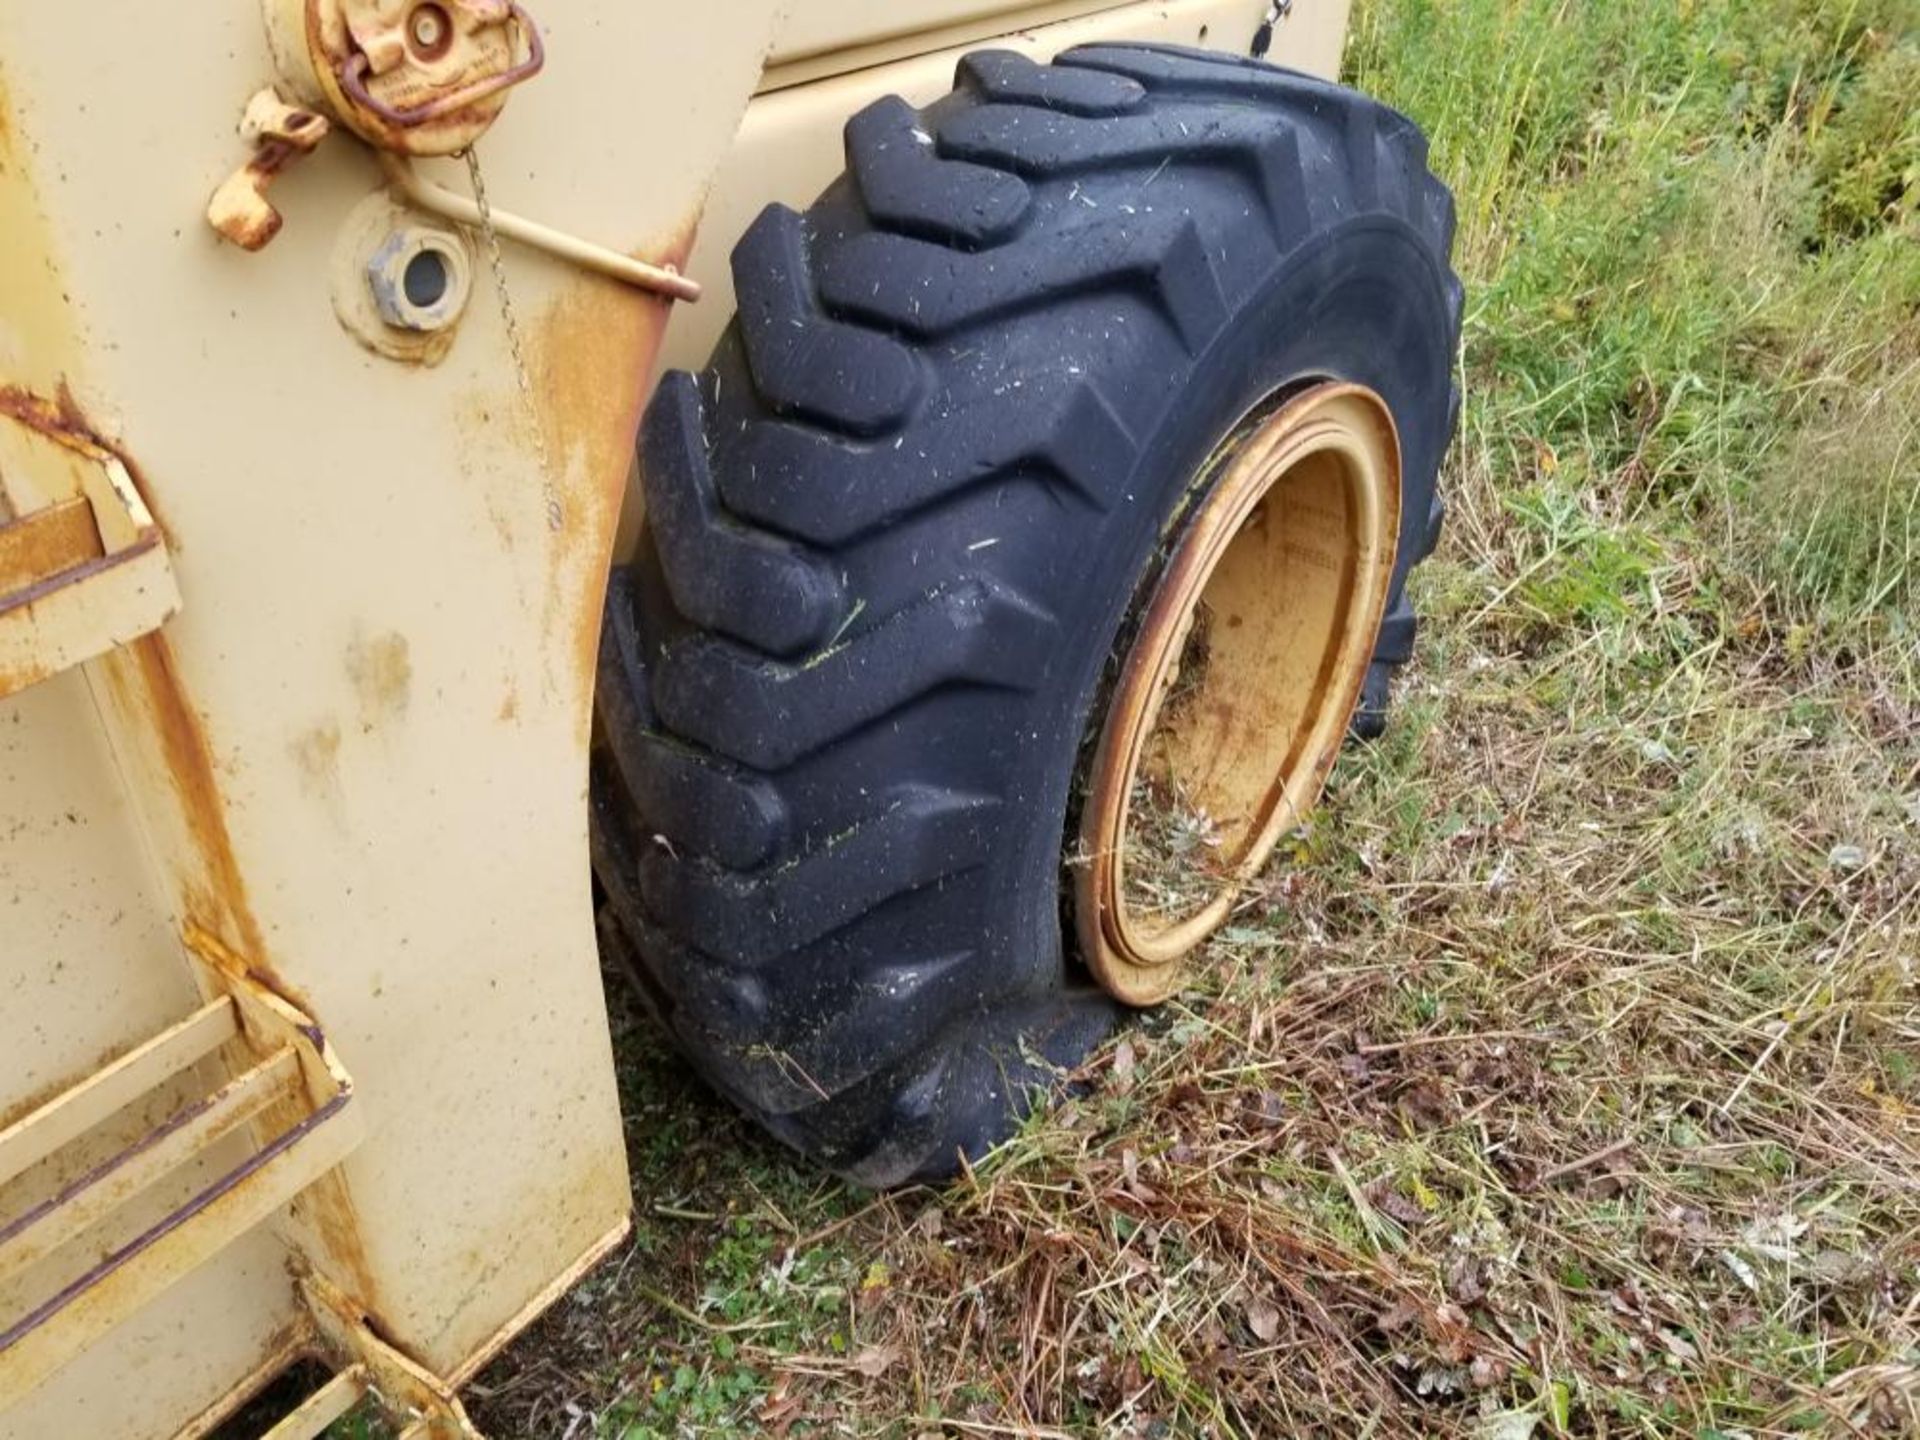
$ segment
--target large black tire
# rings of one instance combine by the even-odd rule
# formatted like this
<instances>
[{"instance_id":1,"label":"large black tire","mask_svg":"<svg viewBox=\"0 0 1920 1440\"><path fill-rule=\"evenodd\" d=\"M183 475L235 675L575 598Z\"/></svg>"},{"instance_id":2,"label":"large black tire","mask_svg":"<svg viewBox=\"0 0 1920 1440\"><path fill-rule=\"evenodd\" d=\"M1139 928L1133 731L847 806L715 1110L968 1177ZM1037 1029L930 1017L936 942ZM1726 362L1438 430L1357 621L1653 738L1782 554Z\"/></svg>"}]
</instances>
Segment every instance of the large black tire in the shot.
<instances>
[{"instance_id":1,"label":"large black tire","mask_svg":"<svg viewBox=\"0 0 1920 1440\"><path fill-rule=\"evenodd\" d=\"M1192 475L1244 412L1277 389L1318 377L1362 382L1388 401L1402 439L1404 528L1388 615L1359 724L1376 715L1415 626L1401 589L1406 569L1432 549L1441 514L1433 483L1448 436L1461 292L1447 265L1453 210L1413 123L1359 94L1255 61L1155 47L1084 47L1042 67L1012 52L977 52L960 62L956 92L924 112L883 99L847 125L849 171L804 215L771 206L733 252L740 311L704 375L665 377L643 426L646 539L611 587L599 682L607 748L593 779L594 844L608 943L630 947L663 1022L701 1072L786 1142L871 1185L946 1174L1008 1132L1030 1088L1090 1049L1115 1013L1063 946L1061 862L1075 778L1109 661Z\"/></svg>"}]
</instances>

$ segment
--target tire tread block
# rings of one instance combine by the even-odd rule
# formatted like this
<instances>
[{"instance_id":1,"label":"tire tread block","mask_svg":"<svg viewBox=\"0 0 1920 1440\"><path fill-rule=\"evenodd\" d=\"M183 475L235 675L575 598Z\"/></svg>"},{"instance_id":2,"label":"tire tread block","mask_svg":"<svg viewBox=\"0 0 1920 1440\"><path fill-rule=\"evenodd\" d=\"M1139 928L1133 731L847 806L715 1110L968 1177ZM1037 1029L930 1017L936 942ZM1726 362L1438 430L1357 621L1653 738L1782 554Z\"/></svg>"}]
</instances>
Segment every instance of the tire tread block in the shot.
<instances>
[{"instance_id":1,"label":"tire tread block","mask_svg":"<svg viewBox=\"0 0 1920 1440\"><path fill-rule=\"evenodd\" d=\"M755 422L742 439L738 463L721 482L730 509L756 522L821 545L840 546L984 485L1036 470L1059 479L1082 501L1101 510L1114 504L1117 484L1131 470L1135 446L1123 423L1089 380L1062 374L1036 375L1018 409L1009 410L996 395L928 419L917 428L911 448L882 443L850 452L844 442L809 428L776 421Z\"/></svg>"},{"instance_id":2,"label":"tire tread block","mask_svg":"<svg viewBox=\"0 0 1920 1440\"><path fill-rule=\"evenodd\" d=\"M732 253L738 319L754 384L771 409L855 434L872 435L896 428L912 412L919 389L919 368L910 350L881 334L831 319L813 301L802 217L782 206L770 206L750 227Z\"/></svg>"},{"instance_id":3,"label":"tire tread block","mask_svg":"<svg viewBox=\"0 0 1920 1440\"><path fill-rule=\"evenodd\" d=\"M914 108L892 95L870 104L847 123L846 142L849 170L871 217L880 227L925 239L973 249L993 244L1015 233L1030 209L1031 197L1026 183L1002 170L940 155Z\"/></svg>"},{"instance_id":4,"label":"tire tread block","mask_svg":"<svg viewBox=\"0 0 1920 1440\"><path fill-rule=\"evenodd\" d=\"M877 232L850 237L831 250L821 266L821 295L840 313L924 340L942 338L962 329L1009 318L1075 296L1111 289L1132 289L1154 301L1171 320L1190 350L1198 350L1226 322L1226 308L1208 250L1191 218L1183 214L1151 216L1101 216L1071 228L978 254L966 254L909 237Z\"/></svg>"},{"instance_id":5,"label":"tire tread block","mask_svg":"<svg viewBox=\"0 0 1920 1440\"><path fill-rule=\"evenodd\" d=\"M991 101L1035 107L1084 117L1103 118L1122 115L1141 106L1147 94L1138 82L1121 75L1041 65L1023 53L1005 50L980 50L964 56L957 65L956 84L971 88Z\"/></svg>"},{"instance_id":6,"label":"tire tread block","mask_svg":"<svg viewBox=\"0 0 1920 1440\"><path fill-rule=\"evenodd\" d=\"M946 684L968 683L1001 688L1025 688L1052 632L1051 618L996 579L977 577L935 590L918 604L801 664L785 664L715 637L693 636L666 651L654 691L660 716L674 732L731 759L767 772L780 770Z\"/></svg>"},{"instance_id":7,"label":"tire tread block","mask_svg":"<svg viewBox=\"0 0 1920 1440\"><path fill-rule=\"evenodd\" d=\"M642 477L648 520L676 607L694 623L775 654L789 654L821 644L841 620L844 604L835 574L791 543L742 526L722 511L710 471L703 408L695 379L682 371L665 375L647 412L642 435Z\"/></svg>"},{"instance_id":8,"label":"tire tread block","mask_svg":"<svg viewBox=\"0 0 1920 1440\"><path fill-rule=\"evenodd\" d=\"M883 812L809 854L771 870L751 873L680 863L664 853L644 854L640 860L640 892L650 913L675 916L673 928L698 936L701 948L728 966L757 966L832 933L886 901L978 865L988 842L983 822L998 804L997 799L911 787L892 797Z\"/></svg>"}]
</instances>

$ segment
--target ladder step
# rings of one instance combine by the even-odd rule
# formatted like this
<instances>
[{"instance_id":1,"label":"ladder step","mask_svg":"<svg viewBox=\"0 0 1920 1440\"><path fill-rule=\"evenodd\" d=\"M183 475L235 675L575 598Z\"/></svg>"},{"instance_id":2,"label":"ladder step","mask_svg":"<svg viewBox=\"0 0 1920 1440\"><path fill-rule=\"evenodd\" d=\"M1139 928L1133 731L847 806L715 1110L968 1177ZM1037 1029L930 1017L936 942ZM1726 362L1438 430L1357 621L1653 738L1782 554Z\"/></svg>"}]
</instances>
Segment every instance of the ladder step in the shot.
<instances>
[{"instance_id":1,"label":"ladder step","mask_svg":"<svg viewBox=\"0 0 1920 1440\"><path fill-rule=\"evenodd\" d=\"M0 1228L0 1281L25 1269L115 1211L143 1190L197 1155L290 1091L299 1074L297 1057L290 1046L284 1046L267 1059L182 1110L57 1193Z\"/></svg>"},{"instance_id":2,"label":"ladder step","mask_svg":"<svg viewBox=\"0 0 1920 1440\"><path fill-rule=\"evenodd\" d=\"M230 992L63 1093L0 1135L0 1176L18 1174L231 1040L238 1041L227 1058L248 1067L135 1142L91 1164L84 1175L0 1227L0 1275L17 1272L72 1240L161 1176L251 1120L255 1132L243 1158L73 1278L48 1276L51 1296L20 1299L23 1310L0 1314L0 1413L132 1313L146 1306L339 1164L359 1141L363 1128L351 1081L311 1018L243 973L225 974Z\"/></svg>"},{"instance_id":3,"label":"ladder step","mask_svg":"<svg viewBox=\"0 0 1920 1440\"><path fill-rule=\"evenodd\" d=\"M369 1392L365 1367L355 1363L337 1373L262 1436L260 1440L316 1440L328 1427L348 1413Z\"/></svg>"},{"instance_id":4,"label":"ladder step","mask_svg":"<svg viewBox=\"0 0 1920 1440\"><path fill-rule=\"evenodd\" d=\"M223 996L114 1061L0 1132L0 1185L4 1185L121 1108L203 1058L239 1033L233 999Z\"/></svg>"}]
</instances>

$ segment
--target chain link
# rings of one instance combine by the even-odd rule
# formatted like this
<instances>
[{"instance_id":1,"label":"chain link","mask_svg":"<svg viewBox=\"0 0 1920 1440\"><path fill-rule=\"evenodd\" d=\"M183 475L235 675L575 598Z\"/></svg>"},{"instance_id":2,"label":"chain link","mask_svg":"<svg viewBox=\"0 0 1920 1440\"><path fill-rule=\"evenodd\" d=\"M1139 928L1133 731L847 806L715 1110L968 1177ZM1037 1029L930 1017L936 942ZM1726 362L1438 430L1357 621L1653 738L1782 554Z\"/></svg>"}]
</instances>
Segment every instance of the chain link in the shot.
<instances>
[{"instance_id":1,"label":"chain link","mask_svg":"<svg viewBox=\"0 0 1920 1440\"><path fill-rule=\"evenodd\" d=\"M545 431L525 357L518 320L509 290L498 233L493 223L487 193L476 146L469 146L464 155L484 236L520 395L526 408L542 482L549 528L558 532L564 525L564 505L545 438Z\"/></svg>"}]
</instances>

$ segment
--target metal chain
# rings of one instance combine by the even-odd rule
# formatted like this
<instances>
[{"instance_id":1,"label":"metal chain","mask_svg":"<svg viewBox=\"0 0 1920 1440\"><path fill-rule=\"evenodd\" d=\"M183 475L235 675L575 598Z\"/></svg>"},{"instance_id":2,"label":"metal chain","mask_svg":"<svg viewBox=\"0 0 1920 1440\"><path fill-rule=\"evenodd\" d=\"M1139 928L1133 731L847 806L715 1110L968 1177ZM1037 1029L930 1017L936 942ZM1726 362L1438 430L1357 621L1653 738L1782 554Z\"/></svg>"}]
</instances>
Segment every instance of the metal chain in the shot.
<instances>
[{"instance_id":1,"label":"metal chain","mask_svg":"<svg viewBox=\"0 0 1920 1440\"><path fill-rule=\"evenodd\" d=\"M464 154L483 233L488 246L490 262L511 357L532 434L546 502L548 528L559 531L565 522L562 494L557 485L540 412L525 359L517 315L511 300L498 233L493 221L476 146L470 145Z\"/></svg>"}]
</instances>

